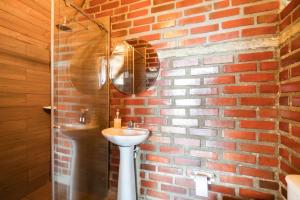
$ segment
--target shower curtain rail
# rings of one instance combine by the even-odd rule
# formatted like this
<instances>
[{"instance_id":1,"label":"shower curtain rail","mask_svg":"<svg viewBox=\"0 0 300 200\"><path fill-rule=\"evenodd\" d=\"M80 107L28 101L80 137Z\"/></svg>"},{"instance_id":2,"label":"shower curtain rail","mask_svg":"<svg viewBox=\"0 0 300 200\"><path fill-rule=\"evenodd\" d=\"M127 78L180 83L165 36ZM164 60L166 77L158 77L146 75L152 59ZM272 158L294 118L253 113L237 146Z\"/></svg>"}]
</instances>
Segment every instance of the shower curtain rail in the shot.
<instances>
[{"instance_id":1,"label":"shower curtain rail","mask_svg":"<svg viewBox=\"0 0 300 200\"><path fill-rule=\"evenodd\" d=\"M80 8L76 5L75 5L68 0L64 0L66 5L73 8L89 19L91 21L96 24L99 28L107 33L108 33L108 32L103 25L104 24L99 23L92 18L87 14Z\"/></svg>"}]
</instances>

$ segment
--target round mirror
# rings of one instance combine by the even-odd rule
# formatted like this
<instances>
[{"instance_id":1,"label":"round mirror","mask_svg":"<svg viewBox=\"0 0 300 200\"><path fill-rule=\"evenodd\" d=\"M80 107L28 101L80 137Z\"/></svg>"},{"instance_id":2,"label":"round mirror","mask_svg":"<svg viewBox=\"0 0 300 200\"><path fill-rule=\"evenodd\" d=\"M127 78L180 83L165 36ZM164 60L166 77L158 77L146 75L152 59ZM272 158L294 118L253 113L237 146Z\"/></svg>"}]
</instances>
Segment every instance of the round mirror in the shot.
<instances>
[{"instance_id":1,"label":"round mirror","mask_svg":"<svg viewBox=\"0 0 300 200\"><path fill-rule=\"evenodd\" d=\"M110 60L110 77L114 86L120 91L126 94L137 94L142 92L146 90L154 84L157 78L160 69L159 63L158 56L155 49L146 41L142 40L134 39L121 42L116 45L112 53Z\"/></svg>"}]
</instances>

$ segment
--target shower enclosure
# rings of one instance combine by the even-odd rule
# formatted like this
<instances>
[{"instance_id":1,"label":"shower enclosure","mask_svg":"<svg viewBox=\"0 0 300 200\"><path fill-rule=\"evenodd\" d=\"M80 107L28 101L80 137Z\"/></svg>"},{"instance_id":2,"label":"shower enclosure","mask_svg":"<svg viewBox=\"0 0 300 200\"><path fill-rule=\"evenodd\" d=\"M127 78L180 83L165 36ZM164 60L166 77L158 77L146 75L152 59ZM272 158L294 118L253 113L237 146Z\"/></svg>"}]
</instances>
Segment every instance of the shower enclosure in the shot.
<instances>
[{"instance_id":1,"label":"shower enclosure","mask_svg":"<svg viewBox=\"0 0 300 200\"><path fill-rule=\"evenodd\" d=\"M52 51L52 150L52 198L56 200L83 200L105 199L107 194L108 186L108 144L101 134L101 130L109 126L109 100L108 67L109 34L104 27L109 27L109 19L93 19L84 13L86 5L85 0L54 0L54 7L53 34Z\"/></svg>"}]
</instances>

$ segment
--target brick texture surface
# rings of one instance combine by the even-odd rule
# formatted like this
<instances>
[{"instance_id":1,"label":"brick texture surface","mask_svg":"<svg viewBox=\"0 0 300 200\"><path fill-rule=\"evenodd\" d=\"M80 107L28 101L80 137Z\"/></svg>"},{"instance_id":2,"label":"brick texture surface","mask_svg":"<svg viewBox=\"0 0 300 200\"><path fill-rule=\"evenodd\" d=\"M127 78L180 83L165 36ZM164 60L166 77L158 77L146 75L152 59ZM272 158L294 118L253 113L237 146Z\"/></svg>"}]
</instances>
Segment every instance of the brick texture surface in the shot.
<instances>
[{"instance_id":1,"label":"brick texture surface","mask_svg":"<svg viewBox=\"0 0 300 200\"><path fill-rule=\"evenodd\" d=\"M287 190L285 178L286 174L300 174L300 169L299 162L300 158L299 154L300 140L299 130L300 124L300 113L298 101L300 93L299 71L300 61L299 53L300 47L300 34L298 33L289 38L281 45L279 50L280 54L280 67L278 71L279 77L279 125L280 141L279 152L280 156L278 169L279 167L280 193L282 198L286 198ZM296 24L299 21L300 1L296 0L290 3L280 14L280 30L285 31ZM268 187L273 187L269 185Z\"/></svg>"},{"instance_id":2,"label":"brick texture surface","mask_svg":"<svg viewBox=\"0 0 300 200\"><path fill-rule=\"evenodd\" d=\"M283 56L279 56L276 48L256 49L241 51L233 51L229 48L225 53L205 54L183 57L171 56L160 60L161 68L159 78L153 87L147 91L134 97L123 95L111 86L111 119L113 119L116 108L120 108L124 125L130 120L138 122L138 126L148 128L152 131L151 137L141 146L139 183L140 187L139 196L148 199L201 199L195 193L195 184L190 175L196 170L205 170L216 174L216 180L209 188L209 199L279 199L278 180L283 180L286 173L295 171L300 162L297 156L299 133L297 106L300 103L296 93L300 91L299 82L299 39L295 37L282 52ZM93 17L111 16L112 46L120 40L138 38L148 40L159 52L167 49L186 48L197 46L213 45L217 43L246 40L250 38L276 36L279 29L284 30L299 18L299 9L288 8L279 14L279 0L110 0L90 0L88 10ZM116 190L118 173L118 150L116 146L111 146L110 165L110 187ZM281 126L284 131L280 130L281 138L277 134L278 120L277 103L282 102L279 114L281 123L287 123L288 130ZM288 75L281 74L282 80L278 88L279 66L281 72L288 70ZM279 178L278 169L279 164L281 170ZM279 101L278 91L282 93ZM282 191L286 187L281 183ZM282 159L278 162L279 153Z\"/></svg>"}]
</instances>

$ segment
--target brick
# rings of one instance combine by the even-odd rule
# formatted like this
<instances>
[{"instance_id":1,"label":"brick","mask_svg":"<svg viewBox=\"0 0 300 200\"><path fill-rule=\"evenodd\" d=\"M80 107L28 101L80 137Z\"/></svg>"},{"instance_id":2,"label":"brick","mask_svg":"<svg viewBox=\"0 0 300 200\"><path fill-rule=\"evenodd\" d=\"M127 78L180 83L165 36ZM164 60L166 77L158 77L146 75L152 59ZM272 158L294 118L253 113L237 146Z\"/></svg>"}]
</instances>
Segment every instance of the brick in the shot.
<instances>
[{"instance_id":1,"label":"brick","mask_svg":"<svg viewBox=\"0 0 300 200\"><path fill-rule=\"evenodd\" d=\"M233 9L229 9L215 12L210 13L209 16L210 19L216 19L228 17L233 17L231 16L238 15L240 13L240 9L238 8L231 8Z\"/></svg>"},{"instance_id":2,"label":"brick","mask_svg":"<svg viewBox=\"0 0 300 200\"><path fill-rule=\"evenodd\" d=\"M224 138L236 139L249 140L255 140L256 138L256 133L254 132L245 131L233 130L224 130L223 132Z\"/></svg>"},{"instance_id":3,"label":"brick","mask_svg":"<svg viewBox=\"0 0 300 200\"><path fill-rule=\"evenodd\" d=\"M175 102L176 105L179 106L186 106L184 107L193 106L197 106L201 105L201 99L176 99Z\"/></svg>"},{"instance_id":4,"label":"brick","mask_svg":"<svg viewBox=\"0 0 300 200\"><path fill-rule=\"evenodd\" d=\"M174 154L183 154L184 152L182 148L175 147L169 146L162 146L160 147L160 151L161 153Z\"/></svg>"},{"instance_id":5,"label":"brick","mask_svg":"<svg viewBox=\"0 0 300 200\"><path fill-rule=\"evenodd\" d=\"M259 184L260 188L270 189L272 190L276 190L276 192L279 188L279 184L276 182L261 180L260 179Z\"/></svg>"},{"instance_id":6,"label":"brick","mask_svg":"<svg viewBox=\"0 0 300 200\"><path fill-rule=\"evenodd\" d=\"M193 46L200 45L206 42L206 38L204 37L200 37L202 38L196 38L188 39L180 41L180 45L183 46Z\"/></svg>"},{"instance_id":7,"label":"brick","mask_svg":"<svg viewBox=\"0 0 300 200\"><path fill-rule=\"evenodd\" d=\"M271 61L269 62L261 62L260 65L260 69L263 70L274 70L278 69L278 62L276 61Z\"/></svg>"},{"instance_id":8,"label":"brick","mask_svg":"<svg viewBox=\"0 0 300 200\"><path fill-rule=\"evenodd\" d=\"M291 54L290 55L286 57L281 60L281 65L282 67L286 67L286 66L294 64L300 61L300 51L296 51L295 53Z\"/></svg>"},{"instance_id":9,"label":"brick","mask_svg":"<svg viewBox=\"0 0 300 200\"><path fill-rule=\"evenodd\" d=\"M278 85L272 84L264 84L260 86L260 92L263 93L277 93L278 91Z\"/></svg>"},{"instance_id":10,"label":"brick","mask_svg":"<svg viewBox=\"0 0 300 200\"><path fill-rule=\"evenodd\" d=\"M161 38L159 33L155 34L153 34L141 36L140 35L139 39L149 41L160 40Z\"/></svg>"},{"instance_id":11,"label":"brick","mask_svg":"<svg viewBox=\"0 0 300 200\"><path fill-rule=\"evenodd\" d=\"M175 138L174 141L175 144L188 146L192 146L199 147L200 145L200 141L197 139L181 138Z\"/></svg>"},{"instance_id":12,"label":"brick","mask_svg":"<svg viewBox=\"0 0 300 200\"><path fill-rule=\"evenodd\" d=\"M197 27L191 29L191 33L193 34L197 34L211 32L220 30L219 29L219 25L217 24L213 24L215 25L209 25Z\"/></svg>"},{"instance_id":13,"label":"brick","mask_svg":"<svg viewBox=\"0 0 300 200\"><path fill-rule=\"evenodd\" d=\"M300 49L300 36L298 36L298 37L292 40L291 45L291 50L294 51Z\"/></svg>"},{"instance_id":14,"label":"brick","mask_svg":"<svg viewBox=\"0 0 300 200\"><path fill-rule=\"evenodd\" d=\"M130 19L131 19L144 16L147 15L148 15L148 9L141 9L143 10L134 11L127 14L127 18Z\"/></svg>"},{"instance_id":15,"label":"brick","mask_svg":"<svg viewBox=\"0 0 300 200\"><path fill-rule=\"evenodd\" d=\"M216 131L211 129L205 129L193 128L189 128L189 134L193 135L202 136L207 136L209 137L216 136Z\"/></svg>"},{"instance_id":16,"label":"brick","mask_svg":"<svg viewBox=\"0 0 300 200\"><path fill-rule=\"evenodd\" d=\"M203 60L203 64L207 65L214 64L232 63L233 61L233 55L224 55L212 56L208 55L210 56L204 56Z\"/></svg>"},{"instance_id":17,"label":"brick","mask_svg":"<svg viewBox=\"0 0 300 200\"><path fill-rule=\"evenodd\" d=\"M259 116L263 118L277 118L278 116L278 111L279 110L275 109L261 108L259 112Z\"/></svg>"},{"instance_id":18,"label":"brick","mask_svg":"<svg viewBox=\"0 0 300 200\"><path fill-rule=\"evenodd\" d=\"M210 190L216 192L222 193L224 194L235 195L235 192L234 188L227 187L218 185L212 185L214 184L210 185Z\"/></svg>"},{"instance_id":19,"label":"brick","mask_svg":"<svg viewBox=\"0 0 300 200\"><path fill-rule=\"evenodd\" d=\"M196 16L185 18L179 20L179 25L182 26L190 24L194 24L204 22L205 20L205 15L199 15L201 16Z\"/></svg>"},{"instance_id":20,"label":"brick","mask_svg":"<svg viewBox=\"0 0 300 200\"><path fill-rule=\"evenodd\" d=\"M166 124L166 119L157 117L145 117L144 119L145 123L151 124L155 124L164 125Z\"/></svg>"},{"instance_id":21,"label":"brick","mask_svg":"<svg viewBox=\"0 0 300 200\"><path fill-rule=\"evenodd\" d=\"M148 25L143 25L145 26L140 26L133 28L129 29L129 33L132 34L140 33L149 31L150 30L150 26Z\"/></svg>"},{"instance_id":22,"label":"brick","mask_svg":"<svg viewBox=\"0 0 300 200\"><path fill-rule=\"evenodd\" d=\"M141 186L144 187L155 189L157 188L157 183L152 181L141 180Z\"/></svg>"},{"instance_id":23,"label":"brick","mask_svg":"<svg viewBox=\"0 0 300 200\"><path fill-rule=\"evenodd\" d=\"M258 61L262 60L266 60L274 58L273 57L273 52L255 52L257 53L252 53L240 54L239 57L238 56L240 62L254 61L258 60Z\"/></svg>"},{"instance_id":24,"label":"brick","mask_svg":"<svg viewBox=\"0 0 300 200\"><path fill-rule=\"evenodd\" d=\"M218 109L190 109L190 116L211 116L218 115Z\"/></svg>"},{"instance_id":25,"label":"brick","mask_svg":"<svg viewBox=\"0 0 300 200\"><path fill-rule=\"evenodd\" d=\"M232 5L234 6L248 4L254 2L262 1L260 0L232 0Z\"/></svg>"},{"instance_id":26,"label":"brick","mask_svg":"<svg viewBox=\"0 0 300 200\"><path fill-rule=\"evenodd\" d=\"M240 196L248 198L260 199L269 200L274 200L274 198L275 198L273 194L266 193L253 190L249 189L241 188L239 190Z\"/></svg>"},{"instance_id":27,"label":"brick","mask_svg":"<svg viewBox=\"0 0 300 200\"><path fill-rule=\"evenodd\" d=\"M252 106L271 106L275 104L275 102L274 98L269 98L265 97L267 98L259 97L242 97L241 100L241 105Z\"/></svg>"},{"instance_id":28,"label":"brick","mask_svg":"<svg viewBox=\"0 0 300 200\"><path fill-rule=\"evenodd\" d=\"M257 69L257 64L255 63L244 63L240 64L236 64L224 65L224 72L226 73L241 72L256 71Z\"/></svg>"},{"instance_id":29,"label":"brick","mask_svg":"<svg viewBox=\"0 0 300 200\"><path fill-rule=\"evenodd\" d=\"M136 20L134 20L133 25L136 26L144 25L148 24L153 23L155 19L153 18L155 17L149 17L145 18Z\"/></svg>"},{"instance_id":30,"label":"brick","mask_svg":"<svg viewBox=\"0 0 300 200\"><path fill-rule=\"evenodd\" d=\"M163 22L152 24L152 29L155 30L167 28L176 26L175 25L175 21L166 21L164 22Z\"/></svg>"},{"instance_id":31,"label":"brick","mask_svg":"<svg viewBox=\"0 0 300 200\"><path fill-rule=\"evenodd\" d=\"M155 155L151 154L147 154L146 157L147 160L150 161L160 163L169 163L170 161L170 159L166 157Z\"/></svg>"},{"instance_id":32,"label":"brick","mask_svg":"<svg viewBox=\"0 0 300 200\"><path fill-rule=\"evenodd\" d=\"M204 5L206 6L201 6L188 9L185 10L184 13L185 16L188 16L196 14L203 13L210 11L211 11L212 7L211 5Z\"/></svg>"},{"instance_id":33,"label":"brick","mask_svg":"<svg viewBox=\"0 0 300 200\"><path fill-rule=\"evenodd\" d=\"M274 130L275 126L275 123L271 121L257 121L247 120L243 120L240 122L240 126L241 128L254 129L259 129L270 130Z\"/></svg>"},{"instance_id":34,"label":"brick","mask_svg":"<svg viewBox=\"0 0 300 200\"><path fill-rule=\"evenodd\" d=\"M123 22L115 24L112 25L112 29L114 30L119 29L124 29L130 27L131 27L131 21L126 21L128 22Z\"/></svg>"},{"instance_id":35,"label":"brick","mask_svg":"<svg viewBox=\"0 0 300 200\"><path fill-rule=\"evenodd\" d=\"M231 84L235 83L235 76L220 76L218 77L204 78L204 84Z\"/></svg>"},{"instance_id":36,"label":"brick","mask_svg":"<svg viewBox=\"0 0 300 200\"><path fill-rule=\"evenodd\" d=\"M195 150L191 150L190 153L191 156L203 158L214 159L215 161L218 157L218 155L214 152L205 151Z\"/></svg>"},{"instance_id":37,"label":"brick","mask_svg":"<svg viewBox=\"0 0 300 200\"><path fill-rule=\"evenodd\" d=\"M145 100L143 99L125 99L124 102L126 105L144 105L145 104Z\"/></svg>"},{"instance_id":38,"label":"brick","mask_svg":"<svg viewBox=\"0 0 300 200\"><path fill-rule=\"evenodd\" d=\"M151 105L171 105L171 99L148 99L148 104Z\"/></svg>"},{"instance_id":39,"label":"brick","mask_svg":"<svg viewBox=\"0 0 300 200\"><path fill-rule=\"evenodd\" d=\"M231 1L227 0L224 0L214 3L214 8L215 10L224 8L228 7L230 3L229 2Z\"/></svg>"},{"instance_id":40,"label":"brick","mask_svg":"<svg viewBox=\"0 0 300 200\"><path fill-rule=\"evenodd\" d=\"M275 34L277 30L277 27L275 26L268 26L264 27L253 28L243 29L242 32L242 37L246 37L257 36L262 35Z\"/></svg>"},{"instance_id":41,"label":"brick","mask_svg":"<svg viewBox=\"0 0 300 200\"><path fill-rule=\"evenodd\" d=\"M274 23L278 21L278 14L268 14L266 15L262 15L257 17L257 21L259 24L266 23Z\"/></svg>"},{"instance_id":42,"label":"brick","mask_svg":"<svg viewBox=\"0 0 300 200\"><path fill-rule=\"evenodd\" d=\"M253 186L253 180L249 178L234 176L226 176L222 175L221 177L220 175L220 181L226 183L234 184L239 185L249 186Z\"/></svg>"},{"instance_id":43,"label":"brick","mask_svg":"<svg viewBox=\"0 0 300 200\"><path fill-rule=\"evenodd\" d=\"M211 95L218 94L218 88L199 88L197 89L190 89L190 94L193 95Z\"/></svg>"},{"instance_id":44,"label":"brick","mask_svg":"<svg viewBox=\"0 0 300 200\"><path fill-rule=\"evenodd\" d=\"M209 74L213 74L218 73L219 70L218 67L203 67L199 68L192 68L191 71L191 75L200 75Z\"/></svg>"},{"instance_id":45,"label":"brick","mask_svg":"<svg viewBox=\"0 0 300 200\"><path fill-rule=\"evenodd\" d=\"M167 115L180 116L184 116L186 115L185 110L186 109L161 109L160 114L163 115Z\"/></svg>"},{"instance_id":46,"label":"brick","mask_svg":"<svg viewBox=\"0 0 300 200\"><path fill-rule=\"evenodd\" d=\"M235 150L236 148L236 144L232 142L228 142L216 141L208 141L208 139L205 143L207 147L215 148L220 149L231 150Z\"/></svg>"},{"instance_id":47,"label":"brick","mask_svg":"<svg viewBox=\"0 0 300 200\"><path fill-rule=\"evenodd\" d=\"M291 69L291 76L293 77L300 76L300 65L296 66Z\"/></svg>"},{"instance_id":48,"label":"brick","mask_svg":"<svg viewBox=\"0 0 300 200\"><path fill-rule=\"evenodd\" d=\"M188 34L188 30L172 30L174 31L169 31L164 33L163 36L163 37L168 39L173 38L182 37L187 35Z\"/></svg>"},{"instance_id":49,"label":"brick","mask_svg":"<svg viewBox=\"0 0 300 200\"><path fill-rule=\"evenodd\" d=\"M239 109L241 110L224 110L224 116L227 117L240 117L251 118L255 118L256 116L256 111L254 110L245 110Z\"/></svg>"},{"instance_id":50,"label":"brick","mask_svg":"<svg viewBox=\"0 0 300 200\"><path fill-rule=\"evenodd\" d=\"M280 115L282 118L291 120L299 122L300 120L300 112L296 111L285 110L281 110L280 112L279 110Z\"/></svg>"},{"instance_id":51,"label":"brick","mask_svg":"<svg viewBox=\"0 0 300 200\"><path fill-rule=\"evenodd\" d=\"M206 105L210 105L223 106L232 106L236 105L237 101L237 99L235 98L206 98Z\"/></svg>"},{"instance_id":52,"label":"brick","mask_svg":"<svg viewBox=\"0 0 300 200\"><path fill-rule=\"evenodd\" d=\"M270 157L260 156L259 159L259 165L271 167L277 167L278 165L278 158Z\"/></svg>"},{"instance_id":53,"label":"brick","mask_svg":"<svg viewBox=\"0 0 300 200\"><path fill-rule=\"evenodd\" d=\"M189 57L188 59L174 60L173 62L173 66L176 67L182 67L191 66L198 65L198 58L194 57Z\"/></svg>"},{"instance_id":54,"label":"brick","mask_svg":"<svg viewBox=\"0 0 300 200\"><path fill-rule=\"evenodd\" d=\"M138 115L150 115L154 114L154 110L150 108L135 108L134 111L135 114Z\"/></svg>"},{"instance_id":55,"label":"brick","mask_svg":"<svg viewBox=\"0 0 300 200\"><path fill-rule=\"evenodd\" d=\"M162 126L161 129L161 131L165 133L180 134L186 134L186 129L183 127L166 126L165 126Z\"/></svg>"},{"instance_id":56,"label":"brick","mask_svg":"<svg viewBox=\"0 0 300 200\"><path fill-rule=\"evenodd\" d=\"M172 0L153 0L153 4L156 5L162 4L174 1Z\"/></svg>"},{"instance_id":57,"label":"brick","mask_svg":"<svg viewBox=\"0 0 300 200\"><path fill-rule=\"evenodd\" d=\"M175 6L174 3L169 3L171 4L160 5L162 6L152 7L151 9L151 13L156 13L168 10L174 9Z\"/></svg>"},{"instance_id":58,"label":"brick","mask_svg":"<svg viewBox=\"0 0 300 200\"><path fill-rule=\"evenodd\" d=\"M179 126L198 126L198 120L196 119L172 119L172 125Z\"/></svg>"},{"instance_id":59,"label":"brick","mask_svg":"<svg viewBox=\"0 0 300 200\"><path fill-rule=\"evenodd\" d=\"M235 125L234 121L226 120L205 120L205 126L212 127L227 128L234 128Z\"/></svg>"},{"instance_id":60,"label":"brick","mask_svg":"<svg viewBox=\"0 0 300 200\"><path fill-rule=\"evenodd\" d=\"M182 0L178 2L176 2L176 8L181 8L189 6L191 6L199 4L203 2L203 0Z\"/></svg>"},{"instance_id":61,"label":"brick","mask_svg":"<svg viewBox=\"0 0 300 200\"><path fill-rule=\"evenodd\" d=\"M293 97L292 100L292 106L296 107L300 107L300 97Z\"/></svg>"},{"instance_id":62,"label":"brick","mask_svg":"<svg viewBox=\"0 0 300 200\"><path fill-rule=\"evenodd\" d=\"M200 164L200 161L193 158L194 159L182 158L175 158L175 164L180 165L187 166L185 165L192 166L196 166L196 167L200 166L201 162Z\"/></svg>"},{"instance_id":63,"label":"brick","mask_svg":"<svg viewBox=\"0 0 300 200\"><path fill-rule=\"evenodd\" d=\"M235 153L231 153L225 152L224 151L223 156L224 159L233 161L238 162L250 163L255 164L256 162L256 157L254 155L250 155Z\"/></svg>"},{"instance_id":64,"label":"brick","mask_svg":"<svg viewBox=\"0 0 300 200\"><path fill-rule=\"evenodd\" d=\"M275 153L275 147L271 146L262 145L248 144L240 144L239 146L241 151L251 152L254 153L271 154L271 155Z\"/></svg>"},{"instance_id":65,"label":"brick","mask_svg":"<svg viewBox=\"0 0 300 200\"><path fill-rule=\"evenodd\" d=\"M240 77L240 81L243 82L261 82L274 81L274 74L272 73L255 73L253 74L241 74Z\"/></svg>"},{"instance_id":66,"label":"brick","mask_svg":"<svg viewBox=\"0 0 300 200\"><path fill-rule=\"evenodd\" d=\"M134 3L130 4L129 7L129 11L131 11L136 10L141 8L150 6L151 5L151 1L149 0L143 0L145 1L141 1Z\"/></svg>"},{"instance_id":67,"label":"brick","mask_svg":"<svg viewBox=\"0 0 300 200\"><path fill-rule=\"evenodd\" d=\"M163 191L177 193L182 194L186 194L187 192L185 188L175 186L169 185L161 184L161 190Z\"/></svg>"},{"instance_id":68,"label":"brick","mask_svg":"<svg viewBox=\"0 0 300 200\"><path fill-rule=\"evenodd\" d=\"M239 94L252 93L256 93L256 86L252 85L248 85L246 86L224 86L224 93L231 94Z\"/></svg>"},{"instance_id":69,"label":"brick","mask_svg":"<svg viewBox=\"0 0 300 200\"><path fill-rule=\"evenodd\" d=\"M112 2L104 4L101 5L101 11L107 10L111 9L116 8L119 6L119 1L116 1Z\"/></svg>"},{"instance_id":70,"label":"brick","mask_svg":"<svg viewBox=\"0 0 300 200\"><path fill-rule=\"evenodd\" d=\"M239 31L234 31L232 32L222 33L209 36L209 41L212 42L218 42L226 40L230 40L236 38L240 37L239 36Z\"/></svg>"},{"instance_id":71,"label":"brick","mask_svg":"<svg viewBox=\"0 0 300 200\"><path fill-rule=\"evenodd\" d=\"M175 178L175 183L176 185L185 187L190 188L195 188L195 181L193 179L183 178Z\"/></svg>"},{"instance_id":72,"label":"brick","mask_svg":"<svg viewBox=\"0 0 300 200\"><path fill-rule=\"evenodd\" d=\"M153 190L149 190L148 188L147 192L147 196L148 194L149 196L164 200L169 200L170 198L168 194L167 193L159 192Z\"/></svg>"},{"instance_id":73,"label":"brick","mask_svg":"<svg viewBox=\"0 0 300 200\"><path fill-rule=\"evenodd\" d=\"M161 175L153 173L150 173L149 175L149 179L160 182L170 183L170 185L173 181L173 178L171 176Z\"/></svg>"},{"instance_id":74,"label":"brick","mask_svg":"<svg viewBox=\"0 0 300 200\"><path fill-rule=\"evenodd\" d=\"M281 85L281 92L285 93L290 92L299 92L300 90L300 81L296 81L296 82L284 84Z\"/></svg>"},{"instance_id":75,"label":"brick","mask_svg":"<svg viewBox=\"0 0 300 200\"><path fill-rule=\"evenodd\" d=\"M140 144L141 149L144 151L155 151L156 150L156 146L152 144Z\"/></svg>"},{"instance_id":76,"label":"brick","mask_svg":"<svg viewBox=\"0 0 300 200\"><path fill-rule=\"evenodd\" d=\"M225 29L234 28L244 26L253 25L254 23L254 19L252 18L245 18L243 19L238 19L222 22L222 28Z\"/></svg>"},{"instance_id":77,"label":"brick","mask_svg":"<svg viewBox=\"0 0 300 200\"><path fill-rule=\"evenodd\" d=\"M292 126L292 135L293 135L300 138L300 127L296 126Z\"/></svg>"},{"instance_id":78,"label":"brick","mask_svg":"<svg viewBox=\"0 0 300 200\"><path fill-rule=\"evenodd\" d=\"M270 2L258 4L251 6L245 7L244 9L244 13L246 14L250 14L262 12L270 11L279 9L279 5L280 6L278 1L272 1L274 2Z\"/></svg>"},{"instance_id":79,"label":"brick","mask_svg":"<svg viewBox=\"0 0 300 200\"><path fill-rule=\"evenodd\" d=\"M183 174L183 172L182 168L175 167L159 166L158 168L158 172L170 174L181 175Z\"/></svg>"},{"instance_id":80,"label":"brick","mask_svg":"<svg viewBox=\"0 0 300 200\"><path fill-rule=\"evenodd\" d=\"M160 14L157 18L158 22L165 21L175 20L181 17L182 17L182 13L180 12L172 12L174 13L169 13L161 15Z\"/></svg>"},{"instance_id":81,"label":"brick","mask_svg":"<svg viewBox=\"0 0 300 200\"><path fill-rule=\"evenodd\" d=\"M89 4L91 7L97 5L104 3L106 0L91 0L89 3Z\"/></svg>"},{"instance_id":82,"label":"brick","mask_svg":"<svg viewBox=\"0 0 300 200\"><path fill-rule=\"evenodd\" d=\"M273 172L261 169L254 168L242 166L240 168L240 174L243 175L258 177L268 179L273 179L274 177L274 176Z\"/></svg>"}]
</instances>

